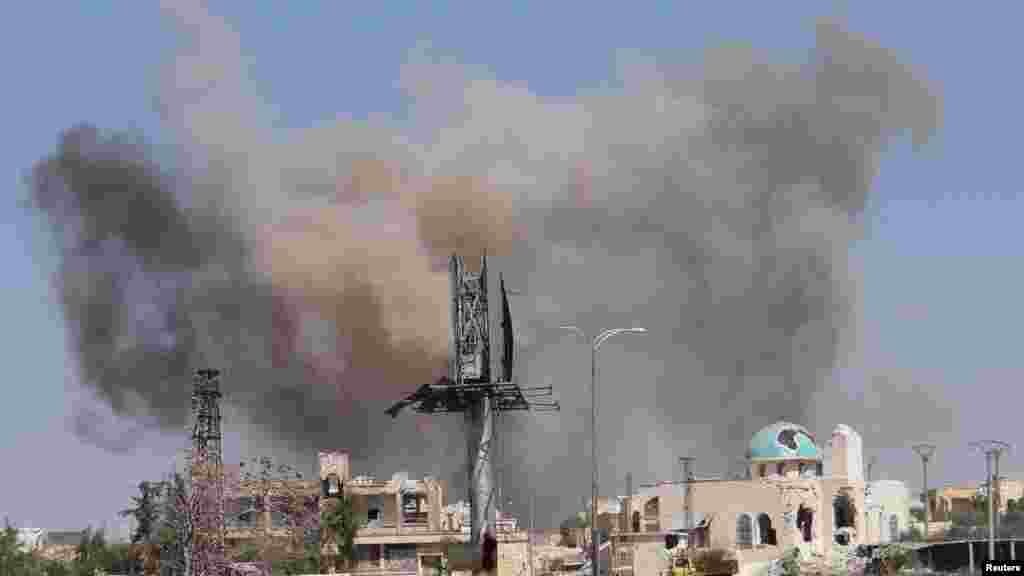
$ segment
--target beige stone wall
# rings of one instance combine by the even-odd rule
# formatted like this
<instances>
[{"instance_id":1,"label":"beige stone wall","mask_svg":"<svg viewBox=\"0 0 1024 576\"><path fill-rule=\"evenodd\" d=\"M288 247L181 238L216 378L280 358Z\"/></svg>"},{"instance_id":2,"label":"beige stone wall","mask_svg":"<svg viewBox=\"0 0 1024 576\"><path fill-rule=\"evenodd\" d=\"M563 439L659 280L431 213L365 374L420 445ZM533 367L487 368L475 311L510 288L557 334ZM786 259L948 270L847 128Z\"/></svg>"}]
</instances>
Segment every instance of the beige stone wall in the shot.
<instances>
[{"instance_id":1,"label":"beige stone wall","mask_svg":"<svg viewBox=\"0 0 1024 576\"><path fill-rule=\"evenodd\" d=\"M329 474L334 473L344 482L350 479L349 455L345 452L339 451L322 451L318 453L319 463L319 476L320 480L326 479Z\"/></svg>"},{"instance_id":2,"label":"beige stone wall","mask_svg":"<svg viewBox=\"0 0 1024 576\"><path fill-rule=\"evenodd\" d=\"M497 572L498 576L526 576L529 574L528 565L528 547L525 541L519 542L501 542L498 549L499 559L498 570Z\"/></svg>"},{"instance_id":3,"label":"beige stone wall","mask_svg":"<svg viewBox=\"0 0 1024 576\"><path fill-rule=\"evenodd\" d=\"M834 537L833 497L843 491L847 492L855 508L854 520L855 526L854 544L865 542L865 520L864 483L843 478L803 478L771 476L763 479L731 481L697 481L691 484L693 513L710 519L710 548L735 549L740 514L748 514L752 522L754 546L736 551L741 565L770 561L792 546L806 547L796 523L797 511L801 505L813 512L813 541L810 547L818 553L824 553L833 547ZM647 511L653 498L658 498L658 525L663 530L670 526L673 519L685 509L682 487L677 484L666 484L655 488L645 495L633 497L630 505L633 510ZM658 555L658 550L663 547L663 535L651 534L650 539L634 539L636 574L648 573L664 562ZM776 533L776 545L760 544L758 518L762 514L767 514Z\"/></svg>"}]
</instances>

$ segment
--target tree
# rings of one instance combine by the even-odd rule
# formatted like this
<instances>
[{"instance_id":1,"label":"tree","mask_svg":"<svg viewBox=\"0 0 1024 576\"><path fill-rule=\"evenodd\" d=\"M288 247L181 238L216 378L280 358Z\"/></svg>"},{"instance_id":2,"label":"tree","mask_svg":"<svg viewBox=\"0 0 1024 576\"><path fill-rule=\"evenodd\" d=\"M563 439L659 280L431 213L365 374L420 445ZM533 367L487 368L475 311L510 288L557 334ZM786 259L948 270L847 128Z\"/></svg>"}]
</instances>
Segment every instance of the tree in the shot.
<instances>
[{"instance_id":1,"label":"tree","mask_svg":"<svg viewBox=\"0 0 1024 576\"><path fill-rule=\"evenodd\" d=\"M354 558L354 540L358 527L350 496L344 495L340 498L331 498L329 503L325 506L320 519L322 546L329 546L335 554L331 554L333 564L335 568L342 568Z\"/></svg>"},{"instance_id":2,"label":"tree","mask_svg":"<svg viewBox=\"0 0 1024 576\"><path fill-rule=\"evenodd\" d=\"M22 548L21 542L19 542L17 529L13 526L5 518L5 525L2 533L0 533L0 576L19 576L25 573L28 562L29 564L28 554Z\"/></svg>"},{"instance_id":3,"label":"tree","mask_svg":"<svg viewBox=\"0 0 1024 576\"><path fill-rule=\"evenodd\" d=\"M161 576L177 576L186 574L188 543L191 537L191 518L187 480L180 473L174 473L167 483L163 498L160 517L154 537L159 550L159 562Z\"/></svg>"},{"instance_id":4,"label":"tree","mask_svg":"<svg viewBox=\"0 0 1024 576\"><path fill-rule=\"evenodd\" d=\"M138 486L140 495L131 498L135 507L120 511L122 517L133 517L136 522L136 527L131 537L131 542L135 544L151 542L155 533L156 527L159 517L157 502L160 492L160 486L143 480Z\"/></svg>"},{"instance_id":5,"label":"tree","mask_svg":"<svg viewBox=\"0 0 1024 576\"><path fill-rule=\"evenodd\" d=\"M136 523L136 527L131 537L131 554L140 560L145 574L155 574L159 569L159 545L156 539L160 519L159 500L162 490L161 484L143 481L138 486L140 495L132 498L134 506L119 513L123 517L133 517Z\"/></svg>"},{"instance_id":6,"label":"tree","mask_svg":"<svg viewBox=\"0 0 1024 576\"><path fill-rule=\"evenodd\" d=\"M281 565L284 572L290 570L289 566L306 564L312 548L316 551L318 521L316 492L302 482L302 474L289 466L281 464L275 465L270 457L259 457L240 463L241 476L228 491L239 495L243 494L255 500L257 513L261 516L268 512L271 518L271 525L267 526L261 521L257 527L262 560Z\"/></svg>"},{"instance_id":7,"label":"tree","mask_svg":"<svg viewBox=\"0 0 1024 576\"><path fill-rule=\"evenodd\" d=\"M93 576L98 572L106 570L111 562L111 556L103 532L87 527L76 550L76 555L72 567L72 571L75 576Z\"/></svg>"}]
</instances>

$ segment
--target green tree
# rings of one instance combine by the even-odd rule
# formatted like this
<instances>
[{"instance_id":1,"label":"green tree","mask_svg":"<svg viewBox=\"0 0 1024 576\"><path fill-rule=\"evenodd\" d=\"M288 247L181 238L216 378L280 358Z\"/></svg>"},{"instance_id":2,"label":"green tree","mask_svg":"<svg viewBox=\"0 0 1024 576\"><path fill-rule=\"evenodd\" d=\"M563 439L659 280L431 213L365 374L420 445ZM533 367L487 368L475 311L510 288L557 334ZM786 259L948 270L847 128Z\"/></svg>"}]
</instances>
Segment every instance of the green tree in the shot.
<instances>
[{"instance_id":1,"label":"green tree","mask_svg":"<svg viewBox=\"0 0 1024 576\"><path fill-rule=\"evenodd\" d=\"M154 540L159 548L159 563L161 576L179 576L186 573L187 562L186 553L191 533L191 514L189 506L189 495L187 482L181 474L175 472L167 483L163 497L160 516Z\"/></svg>"},{"instance_id":2,"label":"green tree","mask_svg":"<svg viewBox=\"0 0 1024 576\"><path fill-rule=\"evenodd\" d=\"M31 561L30 555L23 549L21 544L18 539L18 530L5 519L5 525L3 530L0 534L0 576L20 576L26 573Z\"/></svg>"},{"instance_id":3,"label":"green tree","mask_svg":"<svg viewBox=\"0 0 1024 576\"><path fill-rule=\"evenodd\" d=\"M75 576L93 576L99 572L106 571L111 561L111 555L102 531L94 530L89 526L83 533L82 538L77 548L75 557L72 567L72 571Z\"/></svg>"},{"instance_id":4,"label":"green tree","mask_svg":"<svg viewBox=\"0 0 1024 576\"><path fill-rule=\"evenodd\" d=\"M129 550L131 556L138 558L141 562L144 572L148 574L155 572L159 565L159 546L157 542L157 535L160 519L159 499L162 491L162 484L143 481L138 486L140 495L132 497L133 507L120 512L121 517L131 517L135 520L136 526L131 536L131 542L132 546ZM135 566L133 562L129 572L135 573Z\"/></svg>"},{"instance_id":5,"label":"green tree","mask_svg":"<svg viewBox=\"0 0 1024 576\"><path fill-rule=\"evenodd\" d=\"M322 540L320 545L326 545L333 548L332 560L335 568L342 568L354 558L354 540L358 526L350 496L345 495L340 498L331 498L329 503L324 507L320 520L321 536Z\"/></svg>"},{"instance_id":6,"label":"green tree","mask_svg":"<svg viewBox=\"0 0 1024 576\"><path fill-rule=\"evenodd\" d=\"M131 537L131 542L135 544L152 542L159 519L158 500L160 492L160 485L144 481L138 485L140 495L132 497L133 507L120 512L121 517L133 517L136 523L136 527Z\"/></svg>"}]
</instances>

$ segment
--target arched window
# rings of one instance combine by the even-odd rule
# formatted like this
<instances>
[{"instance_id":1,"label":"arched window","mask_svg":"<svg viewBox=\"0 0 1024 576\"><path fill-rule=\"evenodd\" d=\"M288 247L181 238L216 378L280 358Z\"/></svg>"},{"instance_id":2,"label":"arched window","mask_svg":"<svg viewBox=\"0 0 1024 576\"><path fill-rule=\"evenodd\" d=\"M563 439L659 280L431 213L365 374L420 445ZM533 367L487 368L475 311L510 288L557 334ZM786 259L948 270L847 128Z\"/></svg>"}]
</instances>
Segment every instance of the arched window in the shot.
<instances>
[{"instance_id":1,"label":"arched window","mask_svg":"<svg viewBox=\"0 0 1024 576\"><path fill-rule=\"evenodd\" d=\"M776 474L780 475L784 475L785 469L785 464L782 462L778 462L776 465Z\"/></svg>"},{"instance_id":2,"label":"arched window","mask_svg":"<svg viewBox=\"0 0 1024 576\"><path fill-rule=\"evenodd\" d=\"M759 514L757 519L758 537L758 543L765 545L776 545L775 531L772 525L769 515L765 513Z\"/></svg>"},{"instance_id":3,"label":"arched window","mask_svg":"<svg viewBox=\"0 0 1024 576\"><path fill-rule=\"evenodd\" d=\"M765 464L760 464L758 468L758 473L759 477L763 477L767 476L767 468Z\"/></svg>"},{"instance_id":4,"label":"arched window","mask_svg":"<svg viewBox=\"0 0 1024 576\"><path fill-rule=\"evenodd\" d=\"M889 528L890 536L889 540L893 542L898 540L900 536L899 521L898 517L894 513L889 518Z\"/></svg>"},{"instance_id":5,"label":"arched window","mask_svg":"<svg viewBox=\"0 0 1024 576\"><path fill-rule=\"evenodd\" d=\"M647 501L644 506L644 513L645 531L649 531L656 532L660 531L660 519L659 500L657 496Z\"/></svg>"},{"instance_id":6,"label":"arched window","mask_svg":"<svg viewBox=\"0 0 1024 576\"><path fill-rule=\"evenodd\" d=\"M736 545L740 548L748 548L752 546L753 542L753 523L750 515L744 513L737 516L736 535Z\"/></svg>"},{"instance_id":7,"label":"arched window","mask_svg":"<svg viewBox=\"0 0 1024 576\"><path fill-rule=\"evenodd\" d=\"M641 516L639 511L634 511L632 514L632 531L638 533L641 531Z\"/></svg>"},{"instance_id":8,"label":"arched window","mask_svg":"<svg viewBox=\"0 0 1024 576\"><path fill-rule=\"evenodd\" d=\"M797 526L801 533L804 542L813 542L813 512L809 509L802 505L799 506L797 514Z\"/></svg>"}]
</instances>

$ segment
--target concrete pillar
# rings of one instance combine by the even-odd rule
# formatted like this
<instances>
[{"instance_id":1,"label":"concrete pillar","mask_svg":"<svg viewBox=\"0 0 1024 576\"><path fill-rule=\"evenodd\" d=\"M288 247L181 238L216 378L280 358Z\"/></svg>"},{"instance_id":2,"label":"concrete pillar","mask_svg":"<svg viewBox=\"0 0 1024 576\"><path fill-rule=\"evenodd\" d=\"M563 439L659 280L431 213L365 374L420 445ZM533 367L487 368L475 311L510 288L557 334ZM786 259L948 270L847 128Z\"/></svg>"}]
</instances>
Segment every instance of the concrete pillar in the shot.
<instances>
[{"instance_id":1,"label":"concrete pillar","mask_svg":"<svg viewBox=\"0 0 1024 576\"><path fill-rule=\"evenodd\" d=\"M494 476L492 455L493 423L492 398L482 397L473 400L470 408L465 415L468 430L467 439L467 451L469 458L469 468L471 519L471 543L481 544L485 533L495 534L495 527Z\"/></svg>"},{"instance_id":2,"label":"concrete pillar","mask_svg":"<svg viewBox=\"0 0 1024 576\"><path fill-rule=\"evenodd\" d=\"M398 533L402 533L403 521L403 508L401 485L397 486L397 491L395 495L396 515L395 523Z\"/></svg>"},{"instance_id":3,"label":"concrete pillar","mask_svg":"<svg viewBox=\"0 0 1024 576\"><path fill-rule=\"evenodd\" d=\"M1011 561L1016 561L1016 552L1015 554L1016 540L1011 538L1010 543L1010 557Z\"/></svg>"},{"instance_id":4,"label":"concrete pillar","mask_svg":"<svg viewBox=\"0 0 1024 576\"><path fill-rule=\"evenodd\" d=\"M973 548L973 542L968 540L969 554L969 572L973 574L975 571L975 564Z\"/></svg>"}]
</instances>

